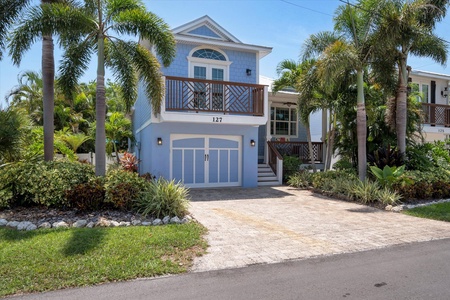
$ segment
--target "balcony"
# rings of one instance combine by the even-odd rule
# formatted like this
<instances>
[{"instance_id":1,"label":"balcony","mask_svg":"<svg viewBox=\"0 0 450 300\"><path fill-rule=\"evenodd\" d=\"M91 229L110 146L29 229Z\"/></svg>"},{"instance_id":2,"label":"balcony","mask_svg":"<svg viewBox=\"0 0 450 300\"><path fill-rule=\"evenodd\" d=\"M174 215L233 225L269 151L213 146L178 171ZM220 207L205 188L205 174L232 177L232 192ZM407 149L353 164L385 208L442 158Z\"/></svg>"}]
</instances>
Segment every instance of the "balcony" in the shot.
<instances>
[{"instance_id":1,"label":"balcony","mask_svg":"<svg viewBox=\"0 0 450 300\"><path fill-rule=\"evenodd\" d=\"M263 85L238 83L234 82L207 80L190 78L166 76L165 80L166 88L165 101L162 113L176 112L199 113L219 114L233 116L245 116L262 117L267 116L267 87Z\"/></svg>"},{"instance_id":2,"label":"balcony","mask_svg":"<svg viewBox=\"0 0 450 300\"><path fill-rule=\"evenodd\" d=\"M435 104L423 103L422 106L423 115L424 117L423 124L427 124L433 126L441 126L450 127L450 105Z\"/></svg>"}]
</instances>

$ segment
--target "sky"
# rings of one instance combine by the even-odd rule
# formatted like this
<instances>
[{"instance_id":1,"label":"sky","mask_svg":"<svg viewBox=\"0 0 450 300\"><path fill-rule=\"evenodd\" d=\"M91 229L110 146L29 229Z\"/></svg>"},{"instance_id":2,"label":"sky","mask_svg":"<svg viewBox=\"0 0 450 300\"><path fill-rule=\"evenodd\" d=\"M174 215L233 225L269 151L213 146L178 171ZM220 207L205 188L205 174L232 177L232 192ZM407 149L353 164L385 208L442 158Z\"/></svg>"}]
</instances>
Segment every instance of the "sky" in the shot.
<instances>
[{"instance_id":1,"label":"sky","mask_svg":"<svg viewBox=\"0 0 450 300\"><path fill-rule=\"evenodd\" d=\"M273 47L272 53L260 60L260 74L272 78L277 78L276 67L279 62L285 59L291 59L298 60L302 45L308 37L321 31L333 31L333 16L338 6L345 3L339 0L144 0L147 9L162 18L172 29L205 15L209 16L225 29L244 43L262 46ZM6 107L5 97L13 87L18 84L18 76L25 71L41 72L41 42L36 42L24 56L19 67L14 66L6 53L0 64L0 106ZM411 57L407 62L415 70L421 70L445 74L449 74L450 70L428 59ZM436 34L445 39L447 34L450 30L450 15L436 27ZM91 57L91 66L81 78L81 82L88 82L94 80L96 76L96 69L95 58ZM61 51L56 49L55 54L56 70L58 68ZM105 75L112 79L110 72ZM34 4L38 4L39 0L33 0ZM349 1L354 4L355 0Z\"/></svg>"}]
</instances>

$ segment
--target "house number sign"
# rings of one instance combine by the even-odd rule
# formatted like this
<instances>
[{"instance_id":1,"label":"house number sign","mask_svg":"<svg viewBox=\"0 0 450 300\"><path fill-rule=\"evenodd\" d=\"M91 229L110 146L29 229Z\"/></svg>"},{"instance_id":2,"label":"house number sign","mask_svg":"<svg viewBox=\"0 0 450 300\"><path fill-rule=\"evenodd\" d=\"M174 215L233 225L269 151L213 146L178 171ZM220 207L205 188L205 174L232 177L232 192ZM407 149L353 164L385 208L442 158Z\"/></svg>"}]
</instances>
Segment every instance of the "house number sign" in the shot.
<instances>
[{"instance_id":1,"label":"house number sign","mask_svg":"<svg viewBox=\"0 0 450 300\"><path fill-rule=\"evenodd\" d=\"M222 117L213 117L213 122L216 123L221 123L222 121Z\"/></svg>"}]
</instances>

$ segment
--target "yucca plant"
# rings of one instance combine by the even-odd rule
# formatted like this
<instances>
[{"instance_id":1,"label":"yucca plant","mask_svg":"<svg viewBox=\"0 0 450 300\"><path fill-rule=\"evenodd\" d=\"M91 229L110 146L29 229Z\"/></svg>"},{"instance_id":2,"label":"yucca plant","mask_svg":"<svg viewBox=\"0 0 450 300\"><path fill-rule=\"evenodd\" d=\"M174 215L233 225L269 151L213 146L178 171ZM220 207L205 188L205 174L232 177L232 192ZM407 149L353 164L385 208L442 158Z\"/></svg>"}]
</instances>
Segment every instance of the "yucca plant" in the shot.
<instances>
[{"instance_id":1,"label":"yucca plant","mask_svg":"<svg viewBox=\"0 0 450 300\"><path fill-rule=\"evenodd\" d=\"M396 192L391 190L388 188L383 188L378 191L377 194L378 201L385 205L393 205L399 203L402 197L401 195Z\"/></svg>"},{"instance_id":2,"label":"yucca plant","mask_svg":"<svg viewBox=\"0 0 450 300\"><path fill-rule=\"evenodd\" d=\"M355 183L352 189L352 193L354 197L355 198L364 204L371 202L375 202L377 200L377 196L379 189L380 191L380 186L377 182L373 182L366 179L366 180Z\"/></svg>"}]
</instances>

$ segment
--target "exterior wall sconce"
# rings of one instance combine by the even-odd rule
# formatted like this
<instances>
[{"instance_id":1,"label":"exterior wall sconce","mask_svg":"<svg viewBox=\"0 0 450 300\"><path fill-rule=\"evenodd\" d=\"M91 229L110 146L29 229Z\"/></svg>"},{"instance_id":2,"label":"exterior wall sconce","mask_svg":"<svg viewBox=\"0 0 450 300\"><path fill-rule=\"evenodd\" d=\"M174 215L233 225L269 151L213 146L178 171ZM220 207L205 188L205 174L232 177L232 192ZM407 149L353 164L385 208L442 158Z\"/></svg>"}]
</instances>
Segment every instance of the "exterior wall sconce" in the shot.
<instances>
[{"instance_id":1,"label":"exterior wall sconce","mask_svg":"<svg viewBox=\"0 0 450 300\"><path fill-rule=\"evenodd\" d=\"M251 76L252 71L250 70L252 69L246 69L246 74L247 76Z\"/></svg>"},{"instance_id":2,"label":"exterior wall sconce","mask_svg":"<svg viewBox=\"0 0 450 300\"><path fill-rule=\"evenodd\" d=\"M254 147L256 143L255 144L255 140L251 139L250 144L251 147Z\"/></svg>"},{"instance_id":3,"label":"exterior wall sconce","mask_svg":"<svg viewBox=\"0 0 450 300\"><path fill-rule=\"evenodd\" d=\"M441 96L445 98L448 96L448 87L444 87L444 89L445 90L441 91Z\"/></svg>"},{"instance_id":4,"label":"exterior wall sconce","mask_svg":"<svg viewBox=\"0 0 450 300\"><path fill-rule=\"evenodd\" d=\"M162 145L162 138L160 137L157 138L157 143L158 145Z\"/></svg>"}]
</instances>

